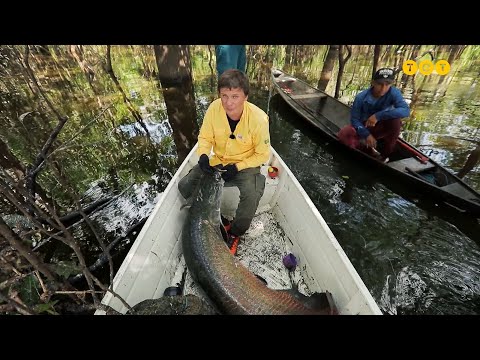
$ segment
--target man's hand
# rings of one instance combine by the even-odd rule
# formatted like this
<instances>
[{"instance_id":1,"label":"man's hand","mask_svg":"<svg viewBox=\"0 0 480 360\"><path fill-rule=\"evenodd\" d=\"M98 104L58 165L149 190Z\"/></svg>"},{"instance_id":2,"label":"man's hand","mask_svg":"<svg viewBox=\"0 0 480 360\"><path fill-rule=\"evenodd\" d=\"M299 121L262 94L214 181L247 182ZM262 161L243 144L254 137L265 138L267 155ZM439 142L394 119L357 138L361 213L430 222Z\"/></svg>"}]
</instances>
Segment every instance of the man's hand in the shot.
<instances>
[{"instance_id":1,"label":"man's hand","mask_svg":"<svg viewBox=\"0 0 480 360\"><path fill-rule=\"evenodd\" d=\"M373 135L370 134L366 139L366 143L367 147L372 148L376 148L377 142Z\"/></svg>"},{"instance_id":2,"label":"man's hand","mask_svg":"<svg viewBox=\"0 0 480 360\"><path fill-rule=\"evenodd\" d=\"M223 170L227 170L226 171L222 173L222 177L226 182L229 181L234 178L234 177L238 172L238 170L235 164L229 164L225 166L224 165Z\"/></svg>"},{"instance_id":3,"label":"man's hand","mask_svg":"<svg viewBox=\"0 0 480 360\"><path fill-rule=\"evenodd\" d=\"M370 116L367 120L365 124L366 127L374 127L376 124L378 120L377 119L375 114L374 114Z\"/></svg>"},{"instance_id":4,"label":"man's hand","mask_svg":"<svg viewBox=\"0 0 480 360\"><path fill-rule=\"evenodd\" d=\"M213 174L214 172L213 166L212 168L209 163L209 158L206 154L202 154L199 159L198 163L201 170L205 173L209 174Z\"/></svg>"}]
</instances>

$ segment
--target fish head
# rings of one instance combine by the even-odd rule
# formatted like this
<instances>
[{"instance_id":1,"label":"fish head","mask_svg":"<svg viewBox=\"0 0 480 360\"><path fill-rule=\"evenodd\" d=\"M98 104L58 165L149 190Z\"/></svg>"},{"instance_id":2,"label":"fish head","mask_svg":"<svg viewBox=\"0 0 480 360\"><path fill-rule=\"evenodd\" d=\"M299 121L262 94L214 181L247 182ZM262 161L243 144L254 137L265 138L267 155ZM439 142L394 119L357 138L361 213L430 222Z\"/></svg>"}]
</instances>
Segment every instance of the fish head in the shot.
<instances>
[{"instance_id":1,"label":"fish head","mask_svg":"<svg viewBox=\"0 0 480 360\"><path fill-rule=\"evenodd\" d=\"M193 203L192 207L199 207L208 218L220 218L220 208L222 195L223 193L224 181L221 175L223 171L214 168L215 171L211 174L207 173L203 173L198 185L198 192Z\"/></svg>"},{"instance_id":2,"label":"fish head","mask_svg":"<svg viewBox=\"0 0 480 360\"><path fill-rule=\"evenodd\" d=\"M214 168L216 170L211 174L203 173L198 185L198 191L192 205L191 211L197 211L202 214L202 216L216 225L220 222L220 207L222 199L223 190L223 186L225 182L222 178L222 173Z\"/></svg>"}]
</instances>

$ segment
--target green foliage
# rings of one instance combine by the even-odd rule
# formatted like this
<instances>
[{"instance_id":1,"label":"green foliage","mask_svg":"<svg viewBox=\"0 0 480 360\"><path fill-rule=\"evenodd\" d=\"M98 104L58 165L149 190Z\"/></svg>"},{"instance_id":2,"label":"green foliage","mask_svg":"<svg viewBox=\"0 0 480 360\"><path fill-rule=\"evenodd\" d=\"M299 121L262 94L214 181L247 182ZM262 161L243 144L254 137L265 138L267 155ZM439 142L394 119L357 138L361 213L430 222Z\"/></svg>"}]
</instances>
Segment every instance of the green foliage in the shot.
<instances>
[{"instance_id":1,"label":"green foliage","mask_svg":"<svg viewBox=\"0 0 480 360\"><path fill-rule=\"evenodd\" d=\"M41 288L38 280L36 276L32 273L31 273L20 281L15 285L15 289L19 291L19 295L22 300L26 305L31 306L37 304L40 300L40 294Z\"/></svg>"},{"instance_id":2,"label":"green foliage","mask_svg":"<svg viewBox=\"0 0 480 360\"><path fill-rule=\"evenodd\" d=\"M58 300L55 300L47 303L43 303L37 304L34 306L34 311L38 314L46 313L52 315L59 315L57 311L55 310L54 305L58 304Z\"/></svg>"},{"instance_id":3,"label":"green foliage","mask_svg":"<svg viewBox=\"0 0 480 360\"><path fill-rule=\"evenodd\" d=\"M81 268L78 264L77 262L73 261L65 260L61 260L54 264L54 269L57 274L62 277L66 279L72 275L75 275L81 272Z\"/></svg>"}]
</instances>

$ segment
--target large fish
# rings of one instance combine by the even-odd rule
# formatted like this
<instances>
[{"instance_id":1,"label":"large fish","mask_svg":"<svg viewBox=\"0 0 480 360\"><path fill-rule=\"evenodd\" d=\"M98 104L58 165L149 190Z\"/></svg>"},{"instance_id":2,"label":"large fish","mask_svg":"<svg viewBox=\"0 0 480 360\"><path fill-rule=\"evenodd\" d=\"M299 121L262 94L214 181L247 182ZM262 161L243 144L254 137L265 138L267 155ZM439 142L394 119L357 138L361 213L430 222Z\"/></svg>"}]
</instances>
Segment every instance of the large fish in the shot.
<instances>
[{"instance_id":1,"label":"large fish","mask_svg":"<svg viewBox=\"0 0 480 360\"><path fill-rule=\"evenodd\" d=\"M324 298L315 296L307 297L294 290L273 290L269 288L230 253L220 231L220 205L224 182L219 171L215 171L214 175L204 174L200 180L196 191L183 228L182 239L183 252L187 266L193 278L205 292L222 314L332 314L332 308L325 304Z\"/></svg>"}]
</instances>

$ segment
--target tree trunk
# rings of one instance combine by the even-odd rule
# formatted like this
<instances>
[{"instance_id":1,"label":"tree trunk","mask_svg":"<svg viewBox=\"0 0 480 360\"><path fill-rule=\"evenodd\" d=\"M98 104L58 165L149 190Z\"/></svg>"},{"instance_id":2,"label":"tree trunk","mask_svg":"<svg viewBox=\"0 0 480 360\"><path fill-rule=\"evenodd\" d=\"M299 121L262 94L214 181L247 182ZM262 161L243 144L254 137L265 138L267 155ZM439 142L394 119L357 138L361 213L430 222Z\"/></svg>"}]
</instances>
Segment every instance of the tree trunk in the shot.
<instances>
[{"instance_id":1,"label":"tree trunk","mask_svg":"<svg viewBox=\"0 0 480 360\"><path fill-rule=\"evenodd\" d=\"M371 78L373 79L373 77L377 69L381 50L381 45L375 45L374 48L374 56L372 70L372 74Z\"/></svg>"},{"instance_id":2,"label":"tree trunk","mask_svg":"<svg viewBox=\"0 0 480 360\"><path fill-rule=\"evenodd\" d=\"M179 164L184 160L197 141L199 129L196 117L196 109L189 49L187 45L155 45L154 47L159 77L162 86L169 122L172 128L174 140L177 150Z\"/></svg>"},{"instance_id":3,"label":"tree trunk","mask_svg":"<svg viewBox=\"0 0 480 360\"><path fill-rule=\"evenodd\" d=\"M287 45L285 51L285 65L290 65L292 62L293 55L294 49L294 45Z\"/></svg>"},{"instance_id":4,"label":"tree trunk","mask_svg":"<svg viewBox=\"0 0 480 360\"><path fill-rule=\"evenodd\" d=\"M326 88L331 78L336 59L338 58L339 45L330 45L322 70L319 81L317 86L319 90L325 91Z\"/></svg>"},{"instance_id":5,"label":"tree trunk","mask_svg":"<svg viewBox=\"0 0 480 360\"><path fill-rule=\"evenodd\" d=\"M452 45L450 49L450 51L448 59L448 63L452 66L453 62L458 59L459 59L466 47L465 45Z\"/></svg>"},{"instance_id":6,"label":"tree trunk","mask_svg":"<svg viewBox=\"0 0 480 360\"><path fill-rule=\"evenodd\" d=\"M348 45L341 45L340 44L338 56L339 62L339 69L337 79L334 98L338 99L340 90L341 83L343 75L345 65L351 55L351 47ZM345 58L343 56L343 47L345 46L346 50L347 50L347 54Z\"/></svg>"}]
</instances>

